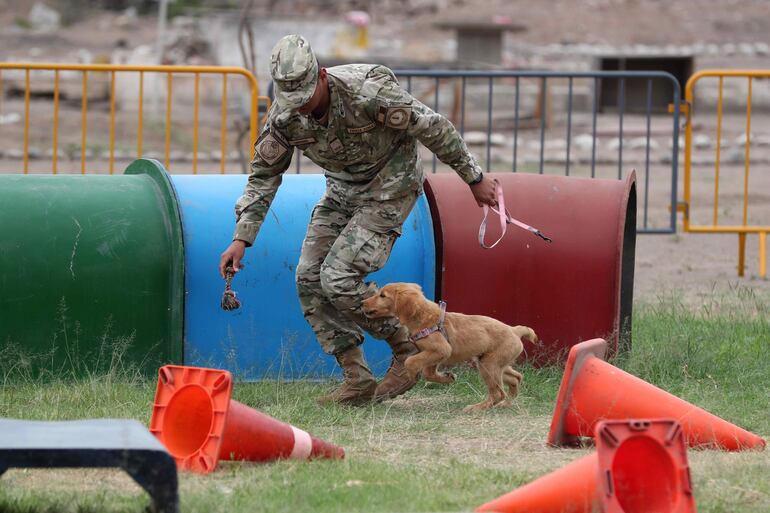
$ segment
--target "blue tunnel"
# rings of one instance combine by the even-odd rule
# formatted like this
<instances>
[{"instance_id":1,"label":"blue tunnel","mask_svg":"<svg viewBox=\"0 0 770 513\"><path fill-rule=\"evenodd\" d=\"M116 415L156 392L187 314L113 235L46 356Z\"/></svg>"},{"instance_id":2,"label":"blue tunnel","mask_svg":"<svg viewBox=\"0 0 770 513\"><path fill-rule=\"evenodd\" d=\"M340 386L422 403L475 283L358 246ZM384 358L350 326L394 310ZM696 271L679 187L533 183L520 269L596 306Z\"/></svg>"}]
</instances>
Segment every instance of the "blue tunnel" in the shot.
<instances>
[{"instance_id":1,"label":"blue tunnel","mask_svg":"<svg viewBox=\"0 0 770 513\"><path fill-rule=\"evenodd\" d=\"M231 241L234 225L233 205L246 185L247 175L173 175L171 179L180 205L185 251L185 282L184 361L186 365L227 369L244 379L273 378L321 378L340 372L333 357L324 354L302 314L297 296L294 277L302 243L313 207L326 189L323 175L286 175L254 244L246 253L244 269L235 276L232 284L243 306L238 310L224 311L219 306L224 284L218 272L219 256ZM420 283L429 298L433 298L435 289L436 259L432 222L427 200L423 194L409 217L385 267L368 278L381 285L396 281ZM388 345L367 335L363 348L374 373L383 374L389 365L391 354Z\"/></svg>"}]
</instances>

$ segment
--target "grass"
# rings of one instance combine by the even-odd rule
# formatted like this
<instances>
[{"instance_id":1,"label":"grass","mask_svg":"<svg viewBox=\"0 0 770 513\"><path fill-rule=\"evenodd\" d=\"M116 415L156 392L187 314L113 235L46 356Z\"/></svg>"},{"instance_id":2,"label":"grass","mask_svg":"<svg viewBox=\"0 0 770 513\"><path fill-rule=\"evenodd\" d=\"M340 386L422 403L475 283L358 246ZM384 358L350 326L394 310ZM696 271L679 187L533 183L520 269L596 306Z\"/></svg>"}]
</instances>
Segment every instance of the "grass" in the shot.
<instances>
[{"instance_id":1,"label":"grass","mask_svg":"<svg viewBox=\"0 0 770 513\"><path fill-rule=\"evenodd\" d=\"M182 512L277 512L391 512L466 511L586 454L586 450L549 449L543 446L561 376L560 368L524 369L525 385L513 408L472 415L459 413L464 405L478 401L484 389L474 371L461 372L454 386L420 384L403 398L366 408L318 407L312 399L326 391L328 383L272 381L236 384L233 398L346 448L346 460L260 464L228 461L210 476L180 474ZM770 327L767 314L769 302L747 289L737 289L728 296L713 299L694 311L673 296L635 307L633 352L615 361L618 366L768 439L770 432ZM31 379L7 370L0 397L0 416L44 420L107 417L131 417L148 424L155 383L122 368L80 379ZM146 495L123 472L104 470L13 470L0 479L0 511L17 512L46 511L140 511L149 503ZM770 451L737 453L690 450L689 457L699 513L766 513L770 508Z\"/></svg>"}]
</instances>

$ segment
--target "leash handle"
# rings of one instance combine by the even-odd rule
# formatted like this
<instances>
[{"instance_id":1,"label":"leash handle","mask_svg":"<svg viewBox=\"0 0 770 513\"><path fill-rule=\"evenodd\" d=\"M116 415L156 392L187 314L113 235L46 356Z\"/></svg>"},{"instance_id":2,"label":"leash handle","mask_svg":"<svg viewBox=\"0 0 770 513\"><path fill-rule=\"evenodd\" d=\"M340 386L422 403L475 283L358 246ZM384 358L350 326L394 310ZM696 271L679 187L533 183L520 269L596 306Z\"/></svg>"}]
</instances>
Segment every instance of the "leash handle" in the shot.
<instances>
[{"instance_id":1,"label":"leash handle","mask_svg":"<svg viewBox=\"0 0 770 513\"><path fill-rule=\"evenodd\" d=\"M532 233L547 242L552 244L552 240L537 229L522 222L512 217L505 206L505 202L502 187L499 181L495 179L495 194L498 208L496 209L485 204L483 206L484 217L479 229L479 243L483 249L492 249L503 239L506 233L507 224L513 224ZM492 245L488 246L484 243L485 238L486 226L489 210L491 210L497 214L499 218L501 227L501 235Z\"/></svg>"},{"instance_id":2,"label":"leash handle","mask_svg":"<svg viewBox=\"0 0 770 513\"><path fill-rule=\"evenodd\" d=\"M485 243L486 224L490 208L486 203L483 206L484 217L480 226L478 237L480 246L485 249L492 249L503 239L506 233L509 215L505 207L504 197L501 185L498 180L495 179L495 194L499 210L492 208L493 211L498 214L501 228L501 235L492 245L488 246Z\"/></svg>"}]
</instances>

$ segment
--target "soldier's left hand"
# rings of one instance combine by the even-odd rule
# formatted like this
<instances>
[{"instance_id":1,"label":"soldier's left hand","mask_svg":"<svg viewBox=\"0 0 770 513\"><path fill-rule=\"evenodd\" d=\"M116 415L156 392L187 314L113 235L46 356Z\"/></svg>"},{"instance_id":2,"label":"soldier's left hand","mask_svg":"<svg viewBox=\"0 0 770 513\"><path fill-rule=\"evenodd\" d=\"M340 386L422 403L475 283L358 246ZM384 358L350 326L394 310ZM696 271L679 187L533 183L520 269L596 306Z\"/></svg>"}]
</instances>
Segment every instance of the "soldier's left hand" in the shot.
<instances>
[{"instance_id":1,"label":"soldier's left hand","mask_svg":"<svg viewBox=\"0 0 770 513\"><path fill-rule=\"evenodd\" d=\"M495 181L486 176L483 176L481 182L469 186L479 207L483 206L485 204L491 206L497 206L497 203L495 193Z\"/></svg>"}]
</instances>

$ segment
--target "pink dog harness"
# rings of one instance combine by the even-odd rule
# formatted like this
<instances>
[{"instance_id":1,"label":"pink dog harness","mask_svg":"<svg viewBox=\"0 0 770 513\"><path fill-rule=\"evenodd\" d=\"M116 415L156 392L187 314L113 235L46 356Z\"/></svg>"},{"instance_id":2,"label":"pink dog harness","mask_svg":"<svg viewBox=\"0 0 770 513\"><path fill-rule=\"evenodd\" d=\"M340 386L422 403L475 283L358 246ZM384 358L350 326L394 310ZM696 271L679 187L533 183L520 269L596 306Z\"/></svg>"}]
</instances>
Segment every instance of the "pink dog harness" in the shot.
<instances>
[{"instance_id":1,"label":"pink dog harness","mask_svg":"<svg viewBox=\"0 0 770 513\"><path fill-rule=\"evenodd\" d=\"M414 343L421 339L426 337L438 331L448 340L448 337L444 327L444 322L446 310L446 301L440 301L439 304L440 310L440 314L438 324L431 327L422 329L414 335L409 336L410 340Z\"/></svg>"}]
</instances>

